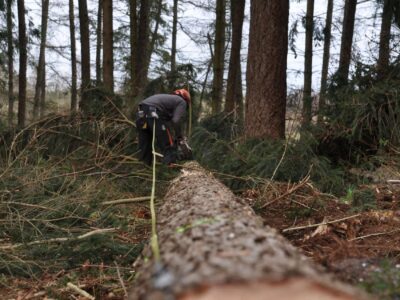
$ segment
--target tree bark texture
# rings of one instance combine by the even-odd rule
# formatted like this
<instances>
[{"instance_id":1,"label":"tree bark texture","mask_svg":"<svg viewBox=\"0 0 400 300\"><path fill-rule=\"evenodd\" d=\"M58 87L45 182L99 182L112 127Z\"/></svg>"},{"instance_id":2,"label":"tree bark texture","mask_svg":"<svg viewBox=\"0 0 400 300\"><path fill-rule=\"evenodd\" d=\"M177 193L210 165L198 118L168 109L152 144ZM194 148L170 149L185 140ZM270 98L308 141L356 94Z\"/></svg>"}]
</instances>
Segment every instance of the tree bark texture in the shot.
<instances>
[{"instance_id":1,"label":"tree bark texture","mask_svg":"<svg viewBox=\"0 0 400 300\"><path fill-rule=\"evenodd\" d=\"M98 7L97 18L96 39L96 83L98 87L101 84L102 78L101 57L102 41L102 33L103 35L102 27L103 11L102 7L103 5L103 1L99 0Z\"/></svg>"},{"instance_id":2,"label":"tree bark texture","mask_svg":"<svg viewBox=\"0 0 400 300\"><path fill-rule=\"evenodd\" d=\"M103 80L104 86L107 91L112 94L114 90L114 82L113 73L114 69L113 60L113 0L102 0L103 6Z\"/></svg>"},{"instance_id":3,"label":"tree bark texture","mask_svg":"<svg viewBox=\"0 0 400 300\"><path fill-rule=\"evenodd\" d=\"M81 97L80 106L83 111L90 111L90 107L88 91L90 87L90 82L91 78L90 73L90 45L89 26L89 22L87 4L87 0L78 0L79 8L80 33L81 47L81 74L82 78L81 87Z\"/></svg>"},{"instance_id":4,"label":"tree bark texture","mask_svg":"<svg viewBox=\"0 0 400 300\"><path fill-rule=\"evenodd\" d=\"M393 0L384 0L384 4L382 16L382 21L380 34L379 53L377 69L379 78L383 78L388 69L390 58L390 46L391 30L393 14Z\"/></svg>"},{"instance_id":5,"label":"tree bark texture","mask_svg":"<svg viewBox=\"0 0 400 300\"><path fill-rule=\"evenodd\" d=\"M224 63L225 57L225 27L226 4L226 0L217 0L216 5L216 15L215 38L214 45L213 68L213 75L214 73L212 88L212 113L215 114L220 113L222 105L223 89Z\"/></svg>"},{"instance_id":6,"label":"tree bark texture","mask_svg":"<svg viewBox=\"0 0 400 300\"><path fill-rule=\"evenodd\" d=\"M18 17L19 47L19 80L18 113L18 127L22 128L25 126L26 116L26 91L27 79L26 75L27 71L27 37L26 33L25 10L25 5L24 0L17 0L18 13Z\"/></svg>"},{"instance_id":7,"label":"tree bark texture","mask_svg":"<svg viewBox=\"0 0 400 300\"><path fill-rule=\"evenodd\" d=\"M136 61L137 63L136 55L138 34L137 13L137 4L136 0L129 0L129 4L130 26L130 86L129 91L131 98L134 98L134 87L136 83ZM131 99L130 105L132 109L135 102Z\"/></svg>"},{"instance_id":8,"label":"tree bark texture","mask_svg":"<svg viewBox=\"0 0 400 300\"><path fill-rule=\"evenodd\" d=\"M245 5L246 0L231 0L231 13L232 35L232 42L229 66L226 96L225 107L225 112L230 112L234 110L239 113L239 117L241 120L243 105L242 78L241 65L241 58L242 30L243 26Z\"/></svg>"},{"instance_id":9,"label":"tree bark texture","mask_svg":"<svg viewBox=\"0 0 400 300\"><path fill-rule=\"evenodd\" d=\"M44 68L41 81L42 81L41 86L39 104L39 117L42 118L45 116L46 98L46 68ZM44 56L44 65L46 65L46 59Z\"/></svg>"},{"instance_id":10,"label":"tree bark texture","mask_svg":"<svg viewBox=\"0 0 400 300\"><path fill-rule=\"evenodd\" d=\"M8 81L8 127L12 127L13 123L14 113L14 54L13 37L13 33L12 6L13 0L6 0L7 9L6 7L7 30L7 47Z\"/></svg>"},{"instance_id":11,"label":"tree bark texture","mask_svg":"<svg viewBox=\"0 0 400 300\"><path fill-rule=\"evenodd\" d=\"M69 0L69 21L70 31L71 53L71 112L74 113L77 111L77 77L76 56L76 50L75 27L74 4L74 0Z\"/></svg>"},{"instance_id":12,"label":"tree bark texture","mask_svg":"<svg viewBox=\"0 0 400 300\"><path fill-rule=\"evenodd\" d=\"M156 46L156 42L158 35L159 28L160 26L162 9L163 5L163 0L158 0L157 7L157 9L155 17L155 23L154 30L151 35L151 38L147 55L145 70L145 76L147 82L148 71L151 62L151 58Z\"/></svg>"},{"instance_id":13,"label":"tree bark texture","mask_svg":"<svg viewBox=\"0 0 400 300\"><path fill-rule=\"evenodd\" d=\"M35 88L34 100L33 113L33 118L35 121L39 117L40 105L42 97L41 92L46 90L42 87L45 85L45 56L46 48L47 30L48 18L49 4L49 0L42 0L42 7L41 26L40 47L38 64L37 69L37 78Z\"/></svg>"},{"instance_id":14,"label":"tree bark texture","mask_svg":"<svg viewBox=\"0 0 400 300\"><path fill-rule=\"evenodd\" d=\"M268 299L272 300L283 299L362 299L351 288L332 281L303 256L284 238L272 228L264 226L262 221L245 202L239 199L226 187L196 163L188 163L179 177L173 181L158 212L158 236L160 244L161 264L154 263L149 247L143 251L143 258L136 262L134 266L137 272L137 278L129 296L129 300L182 299L188 300L199 299L219 300L258 299Z\"/></svg>"},{"instance_id":15,"label":"tree bark texture","mask_svg":"<svg viewBox=\"0 0 400 300\"><path fill-rule=\"evenodd\" d=\"M147 73L146 69L148 53L149 49L149 28L150 0L140 0L140 10L139 17L138 32L136 44L135 59L135 80L133 88L133 96L136 97L141 94L146 84L147 80Z\"/></svg>"},{"instance_id":16,"label":"tree bark texture","mask_svg":"<svg viewBox=\"0 0 400 300\"><path fill-rule=\"evenodd\" d=\"M321 118L326 102L326 97L327 85L329 66L330 56L331 34L332 30L333 8L333 0L328 0L327 13L326 18L326 22L324 30L324 43L323 58L323 62L321 76L321 85L319 99L319 112L318 116L320 122Z\"/></svg>"},{"instance_id":17,"label":"tree bark texture","mask_svg":"<svg viewBox=\"0 0 400 300\"><path fill-rule=\"evenodd\" d=\"M245 133L248 138L272 138L277 139L284 138L285 134L286 90L286 79L288 39L289 0L273 0L269 1L259 0L251 0L251 13L249 43L247 70L247 93L245 127Z\"/></svg>"},{"instance_id":18,"label":"tree bark texture","mask_svg":"<svg viewBox=\"0 0 400 300\"><path fill-rule=\"evenodd\" d=\"M175 84L176 72L176 63L177 43L177 33L178 13L178 4L179 6L178 0L174 0L173 5L173 19L172 34L171 55L171 73L170 88L173 88Z\"/></svg>"},{"instance_id":19,"label":"tree bark texture","mask_svg":"<svg viewBox=\"0 0 400 300\"><path fill-rule=\"evenodd\" d=\"M341 43L340 56L338 72L338 79L340 84L347 84L349 75L350 64L351 62L352 46L354 30L355 18L356 12L357 0L346 0L345 3L344 13L342 34Z\"/></svg>"},{"instance_id":20,"label":"tree bark texture","mask_svg":"<svg viewBox=\"0 0 400 300\"><path fill-rule=\"evenodd\" d=\"M314 0L307 0L307 7L305 29L306 29L305 48L304 78L303 101L303 112L302 125L306 127L310 125L312 117L312 72L313 50L314 16Z\"/></svg>"}]
</instances>

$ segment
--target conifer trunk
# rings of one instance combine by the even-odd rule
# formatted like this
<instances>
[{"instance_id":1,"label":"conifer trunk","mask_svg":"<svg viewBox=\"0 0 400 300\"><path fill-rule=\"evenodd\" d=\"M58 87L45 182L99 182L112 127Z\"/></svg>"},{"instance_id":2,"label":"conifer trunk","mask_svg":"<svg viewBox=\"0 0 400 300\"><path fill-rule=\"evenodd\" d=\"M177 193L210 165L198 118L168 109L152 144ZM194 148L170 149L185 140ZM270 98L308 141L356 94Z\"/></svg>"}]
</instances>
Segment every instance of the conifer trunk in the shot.
<instances>
[{"instance_id":1,"label":"conifer trunk","mask_svg":"<svg viewBox=\"0 0 400 300\"><path fill-rule=\"evenodd\" d=\"M285 134L286 90L286 79L288 40L289 0L273 0L269 1L259 0L251 0L251 8L249 46L247 68L247 87L246 108L245 133L247 138L266 138L279 139L284 138Z\"/></svg>"},{"instance_id":2,"label":"conifer trunk","mask_svg":"<svg viewBox=\"0 0 400 300\"><path fill-rule=\"evenodd\" d=\"M390 47L391 29L393 14L393 0L384 0L384 5L383 9L381 29L380 33L379 54L377 69L379 78L383 78L386 72L389 65L390 57Z\"/></svg>"},{"instance_id":3,"label":"conifer trunk","mask_svg":"<svg viewBox=\"0 0 400 300\"><path fill-rule=\"evenodd\" d=\"M41 38L40 45L39 59L38 63L37 72L37 78L36 82L34 99L33 114L33 120L37 120L40 111L42 95L40 94L46 89L42 86L45 85L45 54L46 48L47 30L48 16L49 4L49 0L42 0Z\"/></svg>"},{"instance_id":4,"label":"conifer trunk","mask_svg":"<svg viewBox=\"0 0 400 300\"><path fill-rule=\"evenodd\" d=\"M215 114L220 113L222 105L223 87L224 65L225 43L225 30L226 0L217 0L216 5L216 17L215 38L214 45L213 68L213 73L214 73L212 89L212 113Z\"/></svg>"},{"instance_id":5,"label":"conifer trunk","mask_svg":"<svg viewBox=\"0 0 400 300\"><path fill-rule=\"evenodd\" d=\"M113 0L102 0L103 6L103 81L105 89L110 93L113 94L114 88L113 69L114 71L113 60Z\"/></svg>"},{"instance_id":6,"label":"conifer trunk","mask_svg":"<svg viewBox=\"0 0 400 300\"><path fill-rule=\"evenodd\" d=\"M227 86L225 108L225 112L230 112L234 110L239 113L239 119L242 119L243 99L242 87L241 56L242 32L244 16L245 4L246 0L231 0L231 13L232 35L232 42L230 60L229 65Z\"/></svg>"},{"instance_id":7,"label":"conifer trunk","mask_svg":"<svg viewBox=\"0 0 400 300\"><path fill-rule=\"evenodd\" d=\"M7 56L8 62L7 60L8 70L8 127L12 127L13 123L14 113L14 60L13 34L12 29L13 29L12 10L12 0L6 0L7 9L6 7L7 31Z\"/></svg>"},{"instance_id":8,"label":"conifer trunk","mask_svg":"<svg viewBox=\"0 0 400 300\"><path fill-rule=\"evenodd\" d=\"M326 97L327 85L329 66L330 56L331 34L332 30L333 8L333 0L328 0L327 13L326 18L326 22L324 30L324 43L323 58L323 62L321 76L321 85L319 99L319 107L318 120L321 121L322 114L324 110L326 102Z\"/></svg>"},{"instance_id":9,"label":"conifer trunk","mask_svg":"<svg viewBox=\"0 0 400 300\"><path fill-rule=\"evenodd\" d=\"M304 75L303 103L303 112L302 125L306 127L310 125L312 117L312 72L313 50L313 43L314 21L313 22L314 14L314 0L307 0L306 24L305 25L306 32L305 45L305 52Z\"/></svg>"},{"instance_id":10,"label":"conifer trunk","mask_svg":"<svg viewBox=\"0 0 400 300\"><path fill-rule=\"evenodd\" d=\"M102 30L103 9L102 8L103 4L103 0L99 0L98 5L97 18L96 39L96 83L98 87L101 83L102 79L101 58L102 38L103 31Z\"/></svg>"},{"instance_id":11,"label":"conifer trunk","mask_svg":"<svg viewBox=\"0 0 400 300\"><path fill-rule=\"evenodd\" d=\"M17 0L18 15L19 49L19 80L18 113L18 127L21 128L25 126L26 118L26 91L27 79L26 75L27 71L27 38L26 33L25 10L25 5L24 0Z\"/></svg>"},{"instance_id":12,"label":"conifer trunk","mask_svg":"<svg viewBox=\"0 0 400 300\"><path fill-rule=\"evenodd\" d=\"M74 2L73 0L69 0L69 20L70 32L71 54L71 112L74 113L77 111L77 77L76 56L76 50L75 27L74 6Z\"/></svg>"},{"instance_id":13,"label":"conifer trunk","mask_svg":"<svg viewBox=\"0 0 400 300\"><path fill-rule=\"evenodd\" d=\"M340 85L347 84L348 81L350 65L351 61L352 47L354 30L357 0L345 0L344 16L343 21L343 26L341 43L340 58L338 72L338 79Z\"/></svg>"},{"instance_id":14,"label":"conifer trunk","mask_svg":"<svg viewBox=\"0 0 400 300\"><path fill-rule=\"evenodd\" d=\"M130 102L130 106L132 109L135 103L134 99L135 93L136 75L136 66L137 58L136 60L137 54L136 55L137 45L138 34L137 29L137 4L136 0L129 0L130 30L130 83L129 92L131 97Z\"/></svg>"},{"instance_id":15,"label":"conifer trunk","mask_svg":"<svg viewBox=\"0 0 400 300\"><path fill-rule=\"evenodd\" d=\"M189 300L199 299L216 300L260 299L277 300L289 299L293 300L326 299L362 299L362 296L351 288L335 282L316 267L285 239L273 229L264 225L247 204L238 198L226 187L196 163L185 164L182 174L173 181L163 201L158 213L158 237L160 248L160 263L155 263L149 247L144 250L142 259L133 264L137 275L134 288L130 292L129 300L155 299L160 300L174 299Z\"/></svg>"},{"instance_id":16,"label":"conifer trunk","mask_svg":"<svg viewBox=\"0 0 400 300\"><path fill-rule=\"evenodd\" d=\"M153 53L154 52L157 38L161 20L161 16L163 3L163 0L158 0L157 7L157 9L155 19L155 23L154 30L151 35L151 40L150 40L146 63L145 69L145 73L144 77L147 79L149 67L151 62L151 58Z\"/></svg>"},{"instance_id":17,"label":"conifer trunk","mask_svg":"<svg viewBox=\"0 0 400 300\"><path fill-rule=\"evenodd\" d=\"M81 45L81 74L82 78L81 87L81 97L80 106L83 111L90 111L90 101L88 93L90 86L91 75L90 74L90 45L89 26L89 22L87 4L87 0L78 0L79 6L80 35Z\"/></svg>"},{"instance_id":18,"label":"conifer trunk","mask_svg":"<svg viewBox=\"0 0 400 300\"><path fill-rule=\"evenodd\" d=\"M176 76L175 71L176 73L176 62L177 42L177 33L178 13L178 0L174 0L173 5L173 18L172 35L171 56L171 73L170 88L173 88L175 84L175 80Z\"/></svg>"}]
</instances>

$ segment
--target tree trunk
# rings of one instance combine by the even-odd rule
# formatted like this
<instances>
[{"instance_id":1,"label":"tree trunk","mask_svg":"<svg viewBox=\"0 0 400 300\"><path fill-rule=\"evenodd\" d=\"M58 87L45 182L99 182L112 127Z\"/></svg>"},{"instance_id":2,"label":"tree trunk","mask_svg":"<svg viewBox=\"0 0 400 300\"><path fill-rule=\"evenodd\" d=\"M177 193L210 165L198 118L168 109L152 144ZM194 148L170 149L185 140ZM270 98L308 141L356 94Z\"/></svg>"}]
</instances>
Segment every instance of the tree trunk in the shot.
<instances>
[{"instance_id":1,"label":"tree trunk","mask_svg":"<svg viewBox=\"0 0 400 300\"><path fill-rule=\"evenodd\" d=\"M9 105L8 110L8 127L12 127L13 123L14 113L14 81L13 77L14 73L14 58L13 35L12 28L13 30L12 9L12 0L7 0L6 4L7 6L6 19L7 17L7 41L8 75L8 101Z\"/></svg>"},{"instance_id":2,"label":"tree trunk","mask_svg":"<svg viewBox=\"0 0 400 300\"><path fill-rule=\"evenodd\" d=\"M226 0L217 0L216 5L216 17L215 38L214 47L213 68L214 78L213 76L212 95L212 113L215 114L220 113L222 105L223 87L224 65L225 43L225 20Z\"/></svg>"},{"instance_id":3,"label":"tree trunk","mask_svg":"<svg viewBox=\"0 0 400 300\"><path fill-rule=\"evenodd\" d=\"M42 118L45 116L45 112L46 92L46 68L43 69L43 70L41 82L41 86L39 104L39 117ZM44 65L46 65L46 59L44 56Z\"/></svg>"},{"instance_id":4,"label":"tree trunk","mask_svg":"<svg viewBox=\"0 0 400 300\"><path fill-rule=\"evenodd\" d=\"M142 93L147 81L147 73L146 69L147 61L149 46L149 22L150 4L150 0L140 0L140 11L138 29L138 38L136 43L135 64L135 80L133 88L133 96L136 97Z\"/></svg>"},{"instance_id":5,"label":"tree trunk","mask_svg":"<svg viewBox=\"0 0 400 300\"><path fill-rule=\"evenodd\" d=\"M306 32L305 45L305 53L304 76L303 103L303 112L302 124L305 128L310 125L312 117L312 69L313 47L313 43L314 21L313 22L314 14L314 0L307 0L306 24L305 25Z\"/></svg>"},{"instance_id":6,"label":"tree trunk","mask_svg":"<svg viewBox=\"0 0 400 300\"><path fill-rule=\"evenodd\" d=\"M41 93L44 89L43 86L45 83L45 54L46 48L47 30L48 16L49 4L49 0L42 0L42 7L41 30L41 37L39 57L38 65L37 70L37 78L36 82L34 98L33 115L33 119L37 121L39 114L41 98Z\"/></svg>"},{"instance_id":7,"label":"tree trunk","mask_svg":"<svg viewBox=\"0 0 400 300\"><path fill-rule=\"evenodd\" d=\"M355 18L356 12L357 0L346 0L345 3L343 25L341 44L340 57L339 63L338 74L339 85L343 85L347 84L348 80L350 65L351 61L352 45L354 30Z\"/></svg>"},{"instance_id":8,"label":"tree trunk","mask_svg":"<svg viewBox=\"0 0 400 300\"><path fill-rule=\"evenodd\" d=\"M79 6L80 35L81 45L81 74L82 78L81 87L81 99L80 106L83 111L90 111L90 107L88 91L90 87L90 79L91 81L90 72L90 45L89 26L89 22L87 4L87 0L78 0Z\"/></svg>"},{"instance_id":9,"label":"tree trunk","mask_svg":"<svg viewBox=\"0 0 400 300\"><path fill-rule=\"evenodd\" d=\"M158 34L160 24L161 20L161 16L163 3L163 0L158 0L157 7L157 11L155 17L155 25L154 30L151 35L151 40L149 44L148 55L146 62L145 71L145 75L143 76L147 79L148 72L151 61L151 57L155 49L156 42Z\"/></svg>"},{"instance_id":10,"label":"tree trunk","mask_svg":"<svg viewBox=\"0 0 400 300\"><path fill-rule=\"evenodd\" d=\"M25 126L26 116L26 91L27 79L26 75L27 71L27 38L26 34L25 11L25 7L24 0L17 0L18 11L18 15L19 49L19 85L18 121L18 127L22 128Z\"/></svg>"},{"instance_id":11,"label":"tree trunk","mask_svg":"<svg viewBox=\"0 0 400 300\"><path fill-rule=\"evenodd\" d=\"M96 85L98 86L100 85L102 80L101 59L102 38L102 21L103 15L102 11L103 1L99 0L98 6L97 21L96 38L97 42L96 49Z\"/></svg>"},{"instance_id":12,"label":"tree trunk","mask_svg":"<svg viewBox=\"0 0 400 300\"><path fill-rule=\"evenodd\" d=\"M160 248L160 263L155 263L149 248L144 250L142 259L135 263L135 270L138 275L129 297L130 300L149 299L180 299L184 300L203 299L213 300L264 299L274 300L289 299L297 300L314 299L361 299L362 295L351 288L338 283L318 269L285 239L273 229L263 225L262 221L245 202L237 198L232 192L196 163L189 163L178 178L172 183L159 210L158 219L158 237Z\"/></svg>"},{"instance_id":13,"label":"tree trunk","mask_svg":"<svg viewBox=\"0 0 400 300\"><path fill-rule=\"evenodd\" d=\"M176 70L176 63L177 43L177 33L178 13L178 0L174 0L173 5L173 19L172 36L171 57L171 72L170 88L172 88L175 86Z\"/></svg>"},{"instance_id":14,"label":"tree trunk","mask_svg":"<svg viewBox=\"0 0 400 300\"><path fill-rule=\"evenodd\" d=\"M332 30L333 6L333 0L328 0L327 12L326 19L326 24L324 30L324 42L323 59L323 63L321 77L321 85L319 99L319 107L318 120L321 121L322 114L324 110L326 102L326 97L327 85L328 75L330 56L331 34Z\"/></svg>"},{"instance_id":15,"label":"tree trunk","mask_svg":"<svg viewBox=\"0 0 400 300\"><path fill-rule=\"evenodd\" d=\"M381 30L380 34L379 53L378 63L377 68L378 74L378 78L383 78L388 69L390 58L390 45L391 29L393 14L393 0L384 0L384 4L382 18Z\"/></svg>"},{"instance_id":16,"label":"tree trunk","mask_svg":"<svg viewBox=\"0 0 400 300\"><path fill-rule=\"evenodd\" d=\"M76 50L75 27L74 6L74 2L73 0L69 0L69 19L70 31L71 53L71 113L75 113L77 109L77 77L76 56Z\"/></svg>"},{"instance_id":17,"label":"tree trunk","mask_svg":"<svg viewBox=\"0 0 400 300\"><path fill-rule=\"evenodd\" d=\"M286 79L288 39L289 0L275 0L271 1L255 0L251 0L251 13L249 43L247 71L247 94L245 128L245 133L248 138L272 138L276 139L284 138L285 134L286 90Z\"/></svg>"},{"instance_id":18,"label":"tree trunk","mask_svg":"<svg viewBox=\"0 0 400 300\"><path fill-rule=\"evenodd\" d=\"M239 113L239 116L242 116L241 109L243 106L242 79L241 81L242 74L241 69L241 55L242 33L245 5L246 0L231 0L231 12L232 34L232 42L229 66L226 96L225 108L225 112L230 112L234 110Z\"/></svg>"},{"instance_id":19,"label":"tree trunk","mask_svg":"<svg viewBox=\"0 0 400 300\"><path fill-rule=\"evenodd\" d=\"M133 110L135 102L133 98L135 97L135 93L136 75L136 66L137 58L136 60L137 54L136 55L138 35L137 13L136 8L137 8L137 4L136 0L129 0L130 27L130 82L129 93L131 97L130 106Z\"/></svg>"},{"instance_id":20,"label":"tree trunk","mask_svg":"<svg viewBox=\"0 0 400 300\"><path fill-rule=\"evenodd\" d=\"M113 63L113 9L112 5L113 1L111 0L102 0L103 6L103 51L103 80L105 89L112 94L114 89L113 68L114 70Z\"/></svg>"}]
</instances>

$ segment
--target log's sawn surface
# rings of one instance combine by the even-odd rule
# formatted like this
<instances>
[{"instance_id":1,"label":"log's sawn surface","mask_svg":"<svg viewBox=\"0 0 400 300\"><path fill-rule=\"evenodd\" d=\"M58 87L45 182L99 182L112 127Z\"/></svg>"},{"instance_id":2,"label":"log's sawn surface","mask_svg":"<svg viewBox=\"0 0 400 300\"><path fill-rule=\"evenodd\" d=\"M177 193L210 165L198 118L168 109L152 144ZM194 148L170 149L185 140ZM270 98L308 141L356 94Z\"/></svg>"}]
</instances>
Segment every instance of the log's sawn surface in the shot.
<instances>
[{"instance_id":1,"label":"log's sawn surface","mask_svg":"<svg viewBox=\"0 0 400 300\"><path fill-rule=\"evenodd\" d=\"M343 284L336 282L314 265L284 238L273 229L264 225L261 219L257 217L250 207L239 199L225 186L195 163L187 163L180 176L173 181L158 213L158 235L161 253L161 266L154 263L149 246L144 251L142 257L134 265L137 277L129 294L129 299L177 299L234 300L238 299L253 300L263 299L276 300L292 299L296 300L353 299L365 299L365 295Z\"/></svg>"}]
</instances>

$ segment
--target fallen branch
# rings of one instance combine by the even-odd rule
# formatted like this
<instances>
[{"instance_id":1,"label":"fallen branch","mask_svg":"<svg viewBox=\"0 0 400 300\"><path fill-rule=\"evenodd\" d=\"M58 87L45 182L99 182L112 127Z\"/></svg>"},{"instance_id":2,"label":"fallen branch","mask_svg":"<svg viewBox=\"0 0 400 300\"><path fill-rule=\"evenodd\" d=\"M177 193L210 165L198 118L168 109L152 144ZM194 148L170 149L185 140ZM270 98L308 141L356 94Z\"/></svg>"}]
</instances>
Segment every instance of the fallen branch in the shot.
<instances>
[{"instance_id":1,"label":"fallen branch","mask_svg":"<svg viewBox=\"0 0 400 300\"><path fill-rule=\"evenodd\" d=\"M2 246L1 245L0 250L6 250L15 249L24 246L29 246L43 244L57 243L61 242L65 242L84 239L94 235L102 234L112 232L114 232L118 229L114 228L109 228L105 229L97 229L76 237L64 238L66 237L60 238L54 238L46 240L40 240L27 243L21 243L12 245Z\"/></svg>"},{"instance_id":2,"label":"fallen branch","mask_svg":"<svg viewBox=\"0 0 400 300\"><path fill-rule=\"evenodd\" d=\"M374 233L358 237L348 240L350 241L354 241L366 238L371 237L379 236L392 234L400 231L400 227L399 229L397 229L390 231L386 232Z\"/></svg>"},{"instance_id":3,"label":"fallen branch","mask_svg":"<svg viewBox=\"0 0 400 300\"><path fill-rule=\"evenodd\" d=\"M68 282L67 285L69 288L82 296L87 298L91 300L95 300L95 297L94 297L88 293L77 286L70 282Z\"/></svg>"},{"instance_id":4,"label":"fallen branch","mask_svg":"<svg viewBox=\"0 0 400 300\"><path fill-rule=\"evenodd\" d=\"M150 198L149 196L145 196L143 197L131 198L114 200L110 201L106 201L101 203L101 205L105 206L106 205L115 205L122 204L135 203L142 202L150 200Z\"/></svg>"},{"instance_id":5,"label":"fallen branch","mask_svg":"<svg viewBox=\"0 0 400 300\"><path fill-rule=\"evenodd\" d=\"M344 221L350 219L355 218L361 215L362 214L358 214L354 215L339 219L331 221L328 221L320 223L310 225L295 227L287 228L281 231L283 232L283 233L291 231L306 229L311 228L318 227L322 225L325 225L332 224Z\"/></svg>"},{"instance_id":6,"label":"fallen branch","mask_svg":"<svg viewBox=\"0 0 400 300\"><path fill-rule=\"evenodd\" d=\"M117 275L120 283L125 295L125 297L128 297L128 293L123 280L121 276L118 264L114 261L114 263L116 267Z\"/></svg>"}]
</instances>

